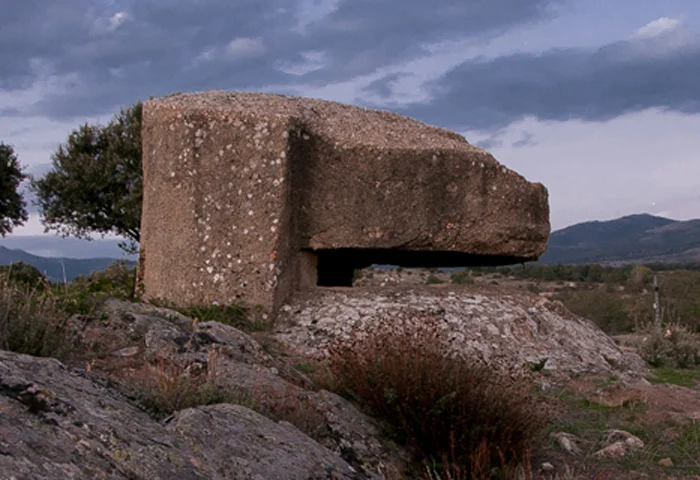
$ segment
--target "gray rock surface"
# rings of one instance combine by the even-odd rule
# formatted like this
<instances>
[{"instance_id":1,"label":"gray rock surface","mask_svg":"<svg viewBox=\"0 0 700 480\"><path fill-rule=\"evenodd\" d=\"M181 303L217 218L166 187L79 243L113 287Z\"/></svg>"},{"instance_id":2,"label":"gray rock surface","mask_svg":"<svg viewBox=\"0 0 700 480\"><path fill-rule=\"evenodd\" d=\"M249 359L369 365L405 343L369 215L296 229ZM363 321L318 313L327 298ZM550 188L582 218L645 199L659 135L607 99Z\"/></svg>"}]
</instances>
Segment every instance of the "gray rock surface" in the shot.
<instances>
[{"instance_id":1,"label":"gray rock surface","mask_svg":"<svg viewBox=\"0 0 700 480\"><path fill-rule=\"evenodd\" d=\"M160 422L150 416L116 384L98 374L67 367L58 361L0 351L0 478L58 479L63 478L86 479L102 478L135 480L144 479L345 479L384 478L386 449L374 436L379 435L369 421L345 401L327 392L307 392L297 387L299 394L309 395L309 406L326 411L328 440L320 444L289 423L268 418L240 405L222 404L185 409ZM341 450L346 455L351 454L359 469L354 468L341 457Z\"/></svg>"},{"instance_id":2,"label":"gray rock surface","mask_svg":"<svg viewBox=\"0 0 700 480\"><path fill-rule=\"evenodd\" d=\"M594 453L594 457L605 458L621 458L631 452L643 450L645 446L644 442L639 438L626 431L614 429L605 432L603 441L606 446Z\"/></svg>"},{"instance_id":3,"label":"gray rock surface","mask_svg":"<svg viewBox=\"0 0 700 480\"><path fill-rule=\"evenodd\" d=\"M143 366L167 364L194 375L198 372L215 372L214 380L221 388L242 391L260 410L275 420L292 419L299 428L312 436L320 445L348 460L358 473L370 478L383 478L400 469L407 454L391 442L383 439L375 423L344 399L330 392L308 390L309 380L285 362L271 356L250 336L230 326L214 322L197 323L171 310L144 304L126 302L110 299L102 306L102 318L74 317L70 323L79 338L97 352L105 352L107 357L95 363L95 368L104 371L125 390L131 391L133 381L126 371Z\"/></svg>"},{"instance_id":4,"label":"gray rock surface","mask_svg":"<svg viewBox=\"0 0 700 480\"><path fill-rule=\"evenodd\" d=\"M80 479L108 478L113 479L200 479L223 478L216 473L213 465L199 461L192 451L178 446L176 439L160 424L156 422L103 379L87 376L71 369L52 359L44 359L0 351L0 478L26 478L48 480L69 478Z\"/></svg>"},{"instance_id":5,"label":"gray rock surface","mask_svg":"<svg viewBox=\"0 0 700 480\"><path fill-rule=\"evenodd\" d=\"M579 444L581 440L574 435L566 432L554 432L549 436L554 439L562 449L569 453L573 455L579 455L581 451Z\"/></svg>"},{"instance_id":6,"label":"gray rock surface","mask_svg":"<svg viewBox=\"0 0 700 480\"><path fill-rule=\"evenodd\" d=\"M330 392L309 390L307 379L278 358L269 355L254 338L234 328L212 322L198 323L171 310L109 299L103 306L101 316L72 318L68 325L88 349L84 359L89 368L72 368L55 361L0 351L0 478L169 479L241 478L245 479L400 478L408 456L406 452L381 436L377 425L347 401ZM430 321L443 332L454 353L474 355L494 365L544 364L552 378L580 373L645 373L642 360L621 350L591 322L571 314L562 305L532 295L509 292L490 287L440 285L432 287L398 287L390 289L320 289L281 310L277 337L306 354L320 357L331 342L368 334L379 321L402 323ZM148 414L136 399L129 372L164 364L176 365L185 377L215 371L214 380L223 389L233 388L250 393L257 413L241 405L225 403L184 409L161 421ZM619 432L611 432L605 444L617 445L601 456L639 447L633 439L619 438Z\"/></svg>"},{"instance_id":7,"label":"gray rock surface","mask_svg":"<svg viewBox=\"0 0 700 480\"><path fill-rule=\"evenodd\" d=\"M167 421L167 430L183 441L206 465L218 465L217 473L225 478L245 480L265 480L270 479L303 480L346 478L367 478L358 474L343 460L305 435L292 425L286 422L275 423L263 416L242 406L227 404L220 404L206 407L186 409L177 413Z\"/></svg>"},{"instance_id":8,"label":"gray rock surface","mask_svg":"<svg viewBox=\"0 0 700 480\"><path fill-rule=\"evenodd\" d=\"M560 376L588 373L626 373L639 376L647 371L643 360L635 354L624 352L592 322L571 313L560 303L529 294L501 290L495 287L447 285L421 287L351 288L325 289L305 295L280 310L278 338L304 354L320 357L326 356L328 346L337 341L345 342L357 337L370 334L379 323L406 324L429 321L434 322L452 353L474 357L491 364L505 367L544 364L544 370Z\"/></svg>"}]
</instances>

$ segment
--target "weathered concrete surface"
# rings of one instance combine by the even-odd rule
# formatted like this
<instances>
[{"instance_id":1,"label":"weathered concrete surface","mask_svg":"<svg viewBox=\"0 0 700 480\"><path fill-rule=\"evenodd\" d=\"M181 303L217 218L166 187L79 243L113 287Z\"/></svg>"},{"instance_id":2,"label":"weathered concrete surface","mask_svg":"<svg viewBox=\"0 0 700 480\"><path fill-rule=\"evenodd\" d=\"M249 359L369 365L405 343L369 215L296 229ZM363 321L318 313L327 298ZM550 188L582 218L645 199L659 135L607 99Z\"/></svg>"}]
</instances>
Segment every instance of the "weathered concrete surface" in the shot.
<instances>
[{"instance_id":1,"label":"weathered concrete surface","mask_svg":"<svg viewBox=\"0 0 700 480\"><path fill-rule=\"evenodd\" d=\"M179 304L209 302L259 304L268 312L283 304L298 288L316 285L319 252L344 252L339 256L326 258L327 262L341 262L339 268L351 271L354 262L380 262L387 254L395 264L438 264L509 263L536 258L544 252L550 229L547 190L540 184L532 184L459 135L388 112L370 110L324 101L254 93L209 92L200 94L176 95L145 103L143 113L144 197L141 234L143 287L147 298L160 297Z\"/></svg>"},{"instance_id":2,"label":"weathered concrete surface","mask_svg":"<svg viewBox=\"0 0 700 480\"><path fill-rule=\"evenodd\" d=\"M611 374L642 375L648 371L639 355L624 352L592 322L571 313L561 304L529 294L503 290L493 287L450 285L387 287L381 290L369 287L357 287L350 289L325 289L302 297L281 309L277 337L291 347L307 355L324 357L331 342L349 342L358 336L369 335L382 321L397 326L431 322L445 341L446 348L452 353L480 359L495 367L518 368L544 363L544 370L556 377L568 378L581 374Z\"/></svg>"}]
</instances>

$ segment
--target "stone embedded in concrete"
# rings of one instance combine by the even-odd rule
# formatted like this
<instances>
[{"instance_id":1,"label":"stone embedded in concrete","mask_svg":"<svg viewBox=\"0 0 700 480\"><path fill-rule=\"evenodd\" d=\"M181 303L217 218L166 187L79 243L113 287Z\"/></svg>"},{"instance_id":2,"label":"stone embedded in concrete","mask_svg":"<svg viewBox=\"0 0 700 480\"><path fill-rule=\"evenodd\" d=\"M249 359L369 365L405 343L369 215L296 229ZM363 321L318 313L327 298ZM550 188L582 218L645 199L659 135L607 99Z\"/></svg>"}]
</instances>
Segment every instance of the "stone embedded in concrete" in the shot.
<instances>
[{"instance_id":1,"label":"stone embedded in concrete","mask_svg":"<svg viewBox=\"0 0 700 480\"><path fill-rule=\"evenodd\" d=\"M141 278L146 298L160 297L179 304L209 302L261 305L266 312L276 308L298 289L318 284L343 285L356 267L382 262L410 266L454 266L515 263L538 258L544 252L550 229L547 190L540 184L534 184L499 164L489 153L468 143L462 136L396 114L317 100L256 93L207 92L198 94L176 95L145 103L143 114L144 195L141 238L144 255Z\"/></svg>"}]
</instances>

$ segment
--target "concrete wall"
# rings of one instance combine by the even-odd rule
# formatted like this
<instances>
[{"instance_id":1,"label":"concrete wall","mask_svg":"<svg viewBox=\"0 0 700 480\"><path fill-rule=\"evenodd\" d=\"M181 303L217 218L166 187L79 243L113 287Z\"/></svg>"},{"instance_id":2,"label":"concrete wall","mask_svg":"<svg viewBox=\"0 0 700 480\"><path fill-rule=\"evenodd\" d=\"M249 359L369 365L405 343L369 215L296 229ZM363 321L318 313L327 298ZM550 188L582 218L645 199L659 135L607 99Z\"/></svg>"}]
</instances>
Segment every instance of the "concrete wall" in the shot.
<instances>
[{"instance_id":1,"label":"concrete wall","mask_svg":"<svg viewBox=\"0 0 700 480\"><path fill-rule=\"evenodd\" d=\"M353 258L376 259L386 252L403 261L444 261L469 264L471 259L510 263L538 257L545 250L549 232L549 212L546 188L539 184L532 184L456 134L393 114L321 101L271 95L211 92L193 95L179 95L145 103L143 111L144 196L140 244L145 252L141 268L145 298L162 298L178 304L207 303L258 305L270 313L299 290L316 285L316 251L347 249L371 253L346 257L351 273ZM421 253L411 260L403 255L407 252Z\"/></svg>"}]
</instances>

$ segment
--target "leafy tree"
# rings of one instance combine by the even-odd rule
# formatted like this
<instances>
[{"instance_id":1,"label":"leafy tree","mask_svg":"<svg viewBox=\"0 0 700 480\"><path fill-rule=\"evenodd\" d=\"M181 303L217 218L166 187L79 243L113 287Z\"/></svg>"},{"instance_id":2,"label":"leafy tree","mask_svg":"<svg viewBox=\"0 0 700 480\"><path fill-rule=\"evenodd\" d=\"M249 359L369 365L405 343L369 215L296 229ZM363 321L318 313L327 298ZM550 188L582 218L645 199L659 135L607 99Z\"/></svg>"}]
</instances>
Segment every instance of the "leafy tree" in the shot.
<instances>
[{"instance_id":1,"label":"leafy tree","mask_svg":"<svg viewBox=\"0 0 700 480\"><path fill-rule=\"evenodd\" d=\"M0 234L2 237L11 232L14 227L22 225L28 218L26 207L22 194L18 190L21 183L27 176L22 172L17 156L12 147L0 142Z\"/></svg>"},{"instance_id":2,"label":"leafy tree","mask_svg":"<svg viewBox=\"0 0 700 480\"><path fill-rule=\"evenodd\" d=\"M91 238L92 233L103 235L111 233L125 237L127 241L119 245L127 251L134 252L140 236L142 185L141 124L142 106L140 102L127 109L122 109L106 126L84 124L69 135L65 144L60 145L52 157L52 169L43 178L32 180L31 186L43 215L43 223L47 231L53 230L65 236L73 235L79 238Z\"/></svg>"}]
</instances>

